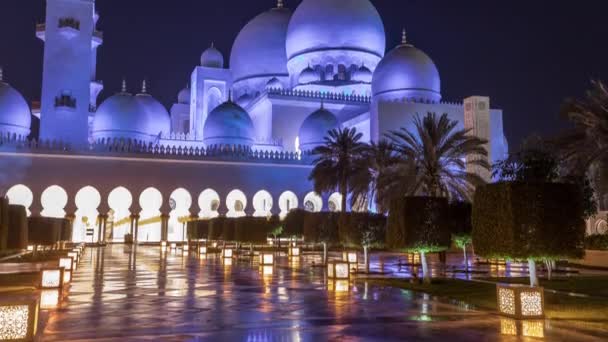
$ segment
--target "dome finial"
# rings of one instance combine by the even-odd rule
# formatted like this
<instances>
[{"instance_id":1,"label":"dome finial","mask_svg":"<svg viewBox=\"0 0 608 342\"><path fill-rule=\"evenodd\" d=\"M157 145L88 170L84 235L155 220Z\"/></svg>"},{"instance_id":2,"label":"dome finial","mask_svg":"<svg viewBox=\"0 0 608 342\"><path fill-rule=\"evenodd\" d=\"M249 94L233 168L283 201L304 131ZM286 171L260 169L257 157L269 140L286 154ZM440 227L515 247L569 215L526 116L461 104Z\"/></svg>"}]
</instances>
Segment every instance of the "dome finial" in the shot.
<instances>
[{"instance_id":1,"label":"dome finial","mask_svg":"<svg viewBox=\"0 0 608 342\"><path fill-rule=\"evenodd\" d=\"M229 93L228 102L232 103L233 102L232 95L232 90L229 90Z\"/></svg>"},{"instance_id":2,"label":"dome finial","mask_svg":"<svg viewBox=\"0 0 608 342\"><path fill-rule=\"evenodd\" d=\"M283 8L284 6L284 1L282 0L277 0L277 8Z\"/></svg>"},{"instance_id":3,"label":"dome finial","mask_svg":"<svg viewBox=\"0 0 608 342\"><path fill-rule=\"evenodd\" d=\"M145 79L142 82L142 94L146 94L147 92L147 83Z\"/></svg>"},{"instance_id":4,"label":"dome finial","mask_svg":"<svg viewBox=\"0 0 608 342\"><path fill-rule=\"evenodd\" d=\"M122 82L121 91L122 93L126 93L127 91L127 87L126 78L123 77Z\"/></svg>"},{"instance_id":5,"label":"dome finial","mask_svg":"<svg viewBox=\"0 0 608 342\"><path fill-rule=\"evenodd\" d=\"M406 45L404 44L408 44L407 39L407 33L405 28L403 28L402 33L401 44Z\"/></svg>"},{"instance_id":6,"label":"dome finial","mask_svg":"<svg viewBox=\"0 0 608 342\"><path fill-rule=\"evenodd\" d=\"M0 82L4 81L3 80L3 68L4 67L0 66Z\"/></svg>"}]
</instances>

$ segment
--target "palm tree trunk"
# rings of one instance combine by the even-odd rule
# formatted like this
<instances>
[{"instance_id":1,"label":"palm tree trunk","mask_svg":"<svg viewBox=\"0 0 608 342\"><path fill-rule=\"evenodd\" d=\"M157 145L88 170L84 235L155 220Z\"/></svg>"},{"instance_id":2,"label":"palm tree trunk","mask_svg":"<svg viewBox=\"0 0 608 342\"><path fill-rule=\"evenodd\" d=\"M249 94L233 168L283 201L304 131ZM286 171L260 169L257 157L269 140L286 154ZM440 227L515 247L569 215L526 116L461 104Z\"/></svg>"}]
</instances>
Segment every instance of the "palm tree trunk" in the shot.
<instances>
[{"instance_id":1,"label":"palm tree trunk","mask_svg":"<svg viewBox=\"0 0 608 342\"><path fill-rule=\"evenodd\" d=\"M342 184L340 185L341 201L341 210L342 212L346 212L347 198L347 188L346 181L342 181Z\"/></svg>"},{"instance_id":2,"label":"palm tree trunk","mask_svg":"<svg viewBox=\"0 0 608 342\"><path fill-rule=\"evenodd\" d=\"M528 262L529 272L530 282L530 286L534 287L538 286L539 282L536 271L536 264L534 260L533 259L529 259Z\"/></svg>"},{"instance_id":3,"label":"palm tree trunk","mask_svg":"<svg viewBox=\"0 0 608 342\"><path fill-rule=\"evenodd\" d=\"M420 251L420 260L422 265L423 277L423 283L428 284L432 283L431 282L431 277L428 269L428 265L426 256L426 252L422 251L421 253Z\"/></svg>"},{"instance_id":4,"label":"palm tree trunk","mask_svg":"<svg viewBox=\"0 0 608 342\"><path fill-rule=\"evenodd\" d=\"M464 258L465 268L465 272L469 273L468 272L468 260L466 248L466 243L463 248Z\"/></svg>"}]
</instances>

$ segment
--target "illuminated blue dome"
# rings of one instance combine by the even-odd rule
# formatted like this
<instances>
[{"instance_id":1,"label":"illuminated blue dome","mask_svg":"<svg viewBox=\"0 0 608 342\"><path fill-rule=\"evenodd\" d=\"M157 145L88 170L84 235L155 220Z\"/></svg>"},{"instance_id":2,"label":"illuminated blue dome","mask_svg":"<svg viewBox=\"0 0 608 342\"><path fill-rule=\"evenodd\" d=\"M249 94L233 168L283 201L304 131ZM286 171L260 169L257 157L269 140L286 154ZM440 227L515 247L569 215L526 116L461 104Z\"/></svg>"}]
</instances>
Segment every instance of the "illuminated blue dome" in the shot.
<instances>
[{"instance_id":1,"label":"illuminated blue dome","mask_svg":"<svg viewBox=\"0 0 608 342\"><path fill-rule=\"evenodd\" d=\"M189 104L191 99L191 91L189 88L185 88L181 90L178 95L178 103L183 104Z\"/></svg>"},{"instance_id":2,"label":"illuminated blue dome","mask_svg":"<svg viewBox=\"0 0 608 342\"><path fill-rule=\"evenodd\" d=\"M299 132L300 150L307 151L314 149L314 148L323 144L325 138L330 130L338 128L339 124L335 115L322 107L318 110L314 112L306 118L300 128Z\"/></svg>"},{"instance_id":3,"label":"illuminated blue dome","mask_svg":"<svg viewBox=\"0 0 608 342\"><path fill-rule=\"evenodd\" d=\"M358 82L367 83L371 83L372 81L373 75L372 71L368 68L363 65L355 71L352 76L352 80Z\"/></svg>"},{"instance_id":4,"label":"illuminated blue dome","mask_svg":"<svg viewBox=\"0 0 608 342\"><path fill-rule=\"evenodd\" d=\"M205 67L214 68L220 68L220 69L224 67L224 58L221 52L215 48L212 43L211 47L204 51L201 57L201 66Z\"/></svg>"},{"instance_id":5,"label":"illuminated blue dome","mask_svg":"<svg viewBox=\"0 0 608 342\"><path fill-rule=\"evenodd\" d=\"M22 138L26 137L30 134L31 118L31 112L27 103L19 92L3 81L0 76L0 135L4 136L8 133L12 135L22 136Z\"/></svg>"},{"instance_id":6,"label":"illuminated blue dome","mask_svg":"<svg viewBox=\"0 0 608 342\"><path fill-rule=\"evenodd\" d=\"M280 90L284 88L283 84L282 83L278 78L274 77L270 80L269 80L266 86L266 89L276 90Z\"/></svg>"},{"instance_id":7,"label":"illuminated blue dome","mask_svg":"<svg viewBox=\"0 0 608 342\"><path fill-rule=\"evenodd\" d=\"M373 70L384 54L386 46L385 32L381 17L373 5L369 0L303 0L294 13L289 25L286 42L286 47L288 62L288 69L292 75L297 75L309 65L321 65L334 64L337 69L338 64L349 65L364 63Z\"/></svg>"},{"instance_id":8,"label":"illuminated blue dome","mask_svg":"<svg viewBox=\"0 0 608 342\"><path fill-rule=\"evenodd\" d=\"M298 83L301 84L307 84L320 81L321 76L320 73L309 66L309 67L303 70L298 79Z\"/></svg>"},{"instance_id":9,"label":"illuminated blue dome","mask_svg":"<svg viewBox=\"0 0 608 342\"><path fill-rule=\"evenodd\" d=\"M203 132L204 136L204 142L207 146L214 145L241 145L249 147L253 145L255 134L253 122L246 111L241 107L231 101L227 101L216 108L209 114L205 123Z\"/></svg>"},{"instance_id":10,"label":"illuminated blue dome","mask_svg":"<svg viewBox=\"0 0 608 342\"><path fill-rule=\"evenodd\" d=\"M285 48L287 28L292 13L288 8L277 7L259 15L249 22L239 33L233 45L230 60L230 67L233 73L235 93L239 96L246 92L253 93L263 91L268 81L274 77L286 83L288 79L287 62Z\"/></svg>"},{"instance_id":11,"label":"illuminated blue dome","mask_svg":"<svg viewBox=\"0 0 608 342\"><path fill-rule=\"evenodd\" d=\"M104 138L109 139L120 138L146 142L155 142L160 135L169 133L170 129L170 118L165 108L151 96L146 94L141 94L134 96L126 92L122 92L111 97L104 101L99 107L95 115L93 126L93 139L97 141Z\"/></svg>"},{"instance_id":12,"label":"illuminated blue dome","mask_svg":"<svg viewBox=\"0 0 608 342\"><path fill-rule=\"evenodd\" d=\"M404 43L398 46L387 54L375 70L372 83L372 91L373 95L382 99L408 99L422 101L439 102L441 99L441 87L440 76L437 67L427 54L404 41Z\"/></svg>"}]
</instances>

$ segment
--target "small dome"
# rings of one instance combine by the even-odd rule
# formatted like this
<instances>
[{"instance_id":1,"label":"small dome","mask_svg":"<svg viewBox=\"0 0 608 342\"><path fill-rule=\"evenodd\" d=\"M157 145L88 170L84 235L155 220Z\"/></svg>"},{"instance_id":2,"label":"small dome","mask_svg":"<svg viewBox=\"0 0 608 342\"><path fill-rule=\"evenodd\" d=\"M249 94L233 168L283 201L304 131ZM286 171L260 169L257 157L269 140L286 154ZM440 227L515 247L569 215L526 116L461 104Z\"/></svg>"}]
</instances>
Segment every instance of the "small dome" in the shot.
<instances>
[{"instance_id":1,"label":"small dome","mask_svg":"<svg viewBox=\"0 0 608 342\"><path fill-rule=\"evenodd\" d=\"M224 67L224 58L221 52L215 48L213 44L209 48L202 53L201 58L201 66L205 67L214 68L220 68L220 69Z\"/></svg>"},{"instance_id":2,"label":"small dome","mask_svg":"<svg viewBox=\"0 0 608 342\"><path fill-rule=\"evenodd\" d=\"M0 136L7 133L19 135L26 137L30 134L31 120L31 112L29 107L22 95L8 84L2 81L1 75L0 78Z\"/></svg>"},{"instance_id":3,"label":"small dome","mask_svg":"<svg viewBox=\"0 0 608 342\"><path fill-rule=\"evenodd\" d=\"M266 90L270 90L268 89L275 90L280 90L284 88L283 85L279 79L275 77L274 77L270 80L269 80L266 86Z\"/></svg>"},{"instance_id":4,"label":"small dome","mask_svg":"<svg viewBox=\"0 0 608 342\"><path fill-rule=\"evenodd\" d=\"M380 62L373 75L372 86L372 92L374 96L381 96L387 98L401 99L406 98L435 102L441 101L441 85L439 72L436 66L429 56L422 51L407 43L404 36L404 42L388 53L382 61Z\"/></svg>"},{"instance_id":5,"label":"small dome","mask_svg":"<svg viewBox=\"0 0 608 342\"><path fill-rule=\"evenodd\" d=\"M230 65L233 75L236 93L241 94L241 88L245 88L249 91L262 91L269 80L274 77L287 81L289 75L287 69L287 60L285 48L287 29L292 12L288 9L281 5L260 14L247 23L242 29L235 40L231 52Z\"/></svg>"},{"instance_id":6,"label":"small dome","mask_svg":"<svg viewBox=\"0 0 608 342\"><path fill-rule=\"evenodd\" d=\"M186 87L179 92L178 97L178 103L183 104L190 104L191 96L191 90L187 87Z\"/></svg>"},{"instance_id":7,"label":"small dome","mask_svg":"<svg viewBox=\"0 0 608 342\"><path fill-rule=\"evenodd\" d=\"M164 107L150 95L146 94L141 94L134 96L126 92L122 92L107 99L100 105L95 115L93 123L93 137L95 141L104 138L120 138L137 140L147 142L154 142L159 135L169 133L170 129L170 118L168 113Z\"/></svg>"},{"instance_id":8,"label":"small dome","mask_svg":"<svg viewBox=\"0 0 608 342\"><path fill-rule=\"evenodd\" d=\"M303 70L298 79L298 83L301 84L307 84L320 81L321 76L319 75L321 74L309 66L307 68Z\"/></svg>"},{"instance_id":9,"label":"small dome","mask_svg":"<svg viewBox=\"0 0 608 342\"><path fill-rule=\"evenodd\" d=\"M314 112L305 119L299 131L300 150L307 151L314 149L314 148L323 144L325 138L330 130L338 128L338 120L334 114L322 107L318 110Z\"/></svg>"},{"instance_id":10,"label":"small dome","mask_svg":"<svg viewBox=\"0 0 608 342\"><path fill-rule=\"evenodd\" d=\"M351 79L356 82L369 83L373 82L372 81L373 74L371 70L364 65L363 65L355 71L352 76Z\"/></svg>"},{"instance_id":11,"label":"small dome","mask_svg":"<svg viewBox=\"0 0 608 342\"><path fill-rule=\"evenodd\" d=\"M222 104L210 112L205 123L203 132L204 138L204 142L207 146L214 145L236 145L253 146L255 133L253 122L247 112L242 107L231 101L229 101Z\"/></svg>"}]
</instances>

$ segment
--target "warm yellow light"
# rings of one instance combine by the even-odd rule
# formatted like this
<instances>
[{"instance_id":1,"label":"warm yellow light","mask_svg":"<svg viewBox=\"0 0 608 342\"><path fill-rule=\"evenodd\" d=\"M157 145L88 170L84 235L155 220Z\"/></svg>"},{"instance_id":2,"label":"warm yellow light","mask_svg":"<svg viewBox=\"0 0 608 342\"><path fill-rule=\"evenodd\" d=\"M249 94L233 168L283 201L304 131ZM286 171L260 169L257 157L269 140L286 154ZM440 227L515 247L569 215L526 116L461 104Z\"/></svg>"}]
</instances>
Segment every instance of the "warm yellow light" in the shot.
<instances>
[{"instance_id":1,"label":"warm yellow light","mask_svg":"<svg viewBox=\"0 0 608 342\"><path fill-rule=\"evenodd\" d=\"M36 246L30 245L28 246L27 247L27 251L34 251L35 247Z\"/></svg>"},{"instance_id":2,"label":"warm yellow light","mask_svg":"<svg viewBox=\"0 0 608 342\"><path fill-rule=\"evenodd\" d=\"M327 267L328 278L332 279L335 278L334 274L335 268L334 270L335 265L331 263L329 263L328 262Z\"/></svg>"},{"instance_id":3,"label":"warm yellow light","mask_svg":"<svg viewBox=\"0 0 608 342\"><path fill-rule=\"evenodd\" d=\"M68 251L67 256L72 258L73 260L73 265L74 267L76 263L77 263L79 259L78 257L78 253L76 252L69 252Z\"/></svg>"},{"instance_id":4,"label":"warm yellow light","mask_svg":"<svg viewBox=\"0 0 608 342\"><path fill-rule=\"evenodd\" d=\"M47 289L41 291L40 300L40 305L41 309L53 309L57 308L59 304L60 290L58 289Z\"/></svg>"},{"instance_id":5,"label":"warm yellow light","mask_svg":"<svg viewBox=\"0 0 608 342\"><path fill-rule=\"evenodd\" d=\"M515 292L513 289L505 288L499 288L498 292L499 298L498 297L499 305L499 312L509 315L516 315L515 302Z\"/></svg>"},{"instance_id":6,"label":"warm yellow light","mask_svg":"<svg viewBox=\"0 0 608 342\"><path fill-rule=\"evenodd\" d=\"M260 263L263 265L273 265L274 263L274 255L271 253L261 253L260 256Z\"/></svg>"},{"instance_id":7,"label":"warm yellow light","mask_svg":"<svg viewBox=\"0 0 608 342\"><path fill-rule=\"evenodd\" d=\"M61 269L45 269L41 271L41 281L40 285L42 289L54 289L62 287L62 273Z\"/></svg>"},{"instance_id":8,"label":"warm yellow light","mask_svg":"<svg viewBox=\"0 0 608 342\"><path fill-rule=\"evenodd\" d=\"M167 242L165 241L161 241L161 246L160 244L161 248L166 248L167 244Z\"/></svg>"},{"instance_id":9,"label":"warm yellow light","mask_svg":"<svg viewBox=\"0 0 608 342\"><path fill-rule=\"evenodd\" d=\"M171 243L170 246L171 249L176 249L177 248L177 244L175 243Z\"/></svg>"},{"instance_id":10,"label":"warm yellow light","mask_svg":"<svg viewBox=\"0 0 608 342\"><path fill-rule=\"evenodd\" d=\"M199 249L199 254L207 254L207 247L205 246L201 246Z\"/></svg>"},{"instance_id":11,"label":"warm yellow light","mask_svg":"<svg viewBox=\"0 0 608 342\"><path fill-rule=\"evenodd\" d=\"M497 284L497 297L499 313L508 316L519 319L541 318L544 317L544 296L542 287L535 287Z\"/></svg>"},{"instance_id":12,"label":"warm yellow light","mask_svg":"<svg viewBox=\"0 0 608 342\"><path fill-rule=\"evenodd\" d=\"M30 316L31 314L29 305L8 305L6 306L0 306L0 340L26 340L29 334L30 324Z\"/></svg>"},{"instance_id":13,"label":"warm yellow light","mask_svg":"<svg viewBox=\"0 0 608 342\"><path fill-rule=\"evenodd\" d=\"M539 320L534 321L524 320L522 323L522 334L524 337L543 338L544 338L544 322L542 321L537 321Z\"/></svg>"},{"instance_id":14,"label":"warm yellow light","mask_svg":"<svg viewBox=\"0 0 608 342\"><path fill-rule=\"evenodd\" d=\"M184 256L188 256L189 254L189 250L187 249L183 249L182 254Z\"/></svg>"},{"instance_id":15,"label":"warm yellow light","mask_svg":"<svg viewBox=\"0 0 608 342\"><path fill-rule=\"evenodd\" d=\"M73 267L73 258L71 257L61 257L59 260L59 267L63 267L66 271L71 271Z\"/></svg>"},{"instance_id":16,"label":"warm yellow light","mask_svg":"<svg viewBox=\"0 0 608 342\"><path fill-rule=\"evenodd\" d=\"M217 248L218 244L217 242L213 242L212 245L213 248Z\"/></svg>"},{"instance_id":17,"label":"warm yellow light","mask_svg":"<svg viewBox=\"0 0 608 342\"><path fill-rule=\"evenodd\" d=\"M355 252L348 252L347 262L357 264L358 262L358 254Z\"/></svg>"},{"instance_id":18,"label":"warm yellow light","mask_svg":"<svg viewBox=\"0 0 608 342\"><path fill-rule=\"evenodd\" d=\"M233 250L231 249L224 249L223 252L223 257L226 258L232 258L233 256Z\"/></svg>"},{"instance_id":19,"label":"warm yellow light","mask_svg":"<svg viewBox=\"0 0 608 342\"><path fill-rule=\"evenodd\" d=\"M506 335L517 335L517 323L514 319L508 318L502 318L500 319L501 323L501 334Z\"/></svg>"},{"instance_id":20,"label":"warm yellow light","mask_svg":"<svg viewBox=\"0 0 608 342\"><path fill-rule=\"evenodd\" d=\"M262 268L262 272L264 276L272 276L273 274L273 267L271 266L263 266Z\"/></svg>"},{"instance_id":21,"label":"warm yellow light","mask_svg":"<svg viewBox=\"0 0 608 342\"><path fill-rule=\"evenodd\" d=\"M224 266L232 266L232 258L224 258L223 260Z\"/></svg>"},{"instance_id":22,"label":"warm yellow light","mask_svg":"<svg viewBox=\"0 0 608 342\"><path fill-rule=\"evenodd\" d=\"M66 284L71 282L71 271L67 270L64 270L63 276L64 274L63 283L64 284Z\"/></svg>"},{"instance_id":23,"label":"warm yellow light","mask_svg":"<svg viewBox=\"0 0 608 342\"><path fill-rule=\"evenodd\" d=\"M348 280L350 277L350 266L348 262L344 261L332 261L328 263L328 279L339 279Z\"/></svg>"},{"instance_id":24,"label":"warm yellow light","mask_svg":"<svg viewBox=\"0 0 608 342\"><path fill-rule=\"evenodd\" d=\"M300 248L298 247L290 247L289 250L289 256L296 257L300 256Z\"/></svg>"},{"instance_id":25,"label":"warm yellow light","mask_svg":"<svg viewBox=\"0 0 608 342\"><path fill-rule=\"evenodd\" d=\"M542 296L540 292L536 291L521 291L520 296L521 314L524 316L532 316L537 317L543 315L542 300Z\"/></svg>"}]
</instances>

